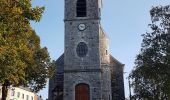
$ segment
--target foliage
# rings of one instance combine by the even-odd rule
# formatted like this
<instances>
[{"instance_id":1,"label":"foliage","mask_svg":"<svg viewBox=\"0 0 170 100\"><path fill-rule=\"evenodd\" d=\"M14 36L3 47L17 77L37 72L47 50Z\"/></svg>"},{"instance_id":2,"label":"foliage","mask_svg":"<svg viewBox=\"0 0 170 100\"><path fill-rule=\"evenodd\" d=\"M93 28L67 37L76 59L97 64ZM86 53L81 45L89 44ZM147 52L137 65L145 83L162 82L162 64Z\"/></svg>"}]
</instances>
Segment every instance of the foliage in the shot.
<instances>
[{"instance_id":1,"label":"foliage","mask_svg":"<svg viewBox=\"0 0 170 100\"><path fill-rule=\"evenodd\" d=\"M17 85L22 85L30 87L32 90L36 92L43 88L45 85L47 77L49 77L51 69L53 65L51 61L46 47L42 48L41 49L40 42L40 38L36 35L35 31L31 28L30 21L36 21L36 22L40 21L40 19L44 10L44 7L35 7L33 8L31 4L31 0L0 0L0 83L4 83L5 79L10 80L10 82L14 85L19 86Z\"/></svg>"},{"instance_id":2,"label":"foliage","mask_svg":"<svg viewBox=\"0 0 170 100\"><path fill-rule=\"evenodd\" d=\"M149 24L151 32L147 32L147 33L142 35L143 37L143 41L141 51L137 56L136 60L135 61L135 65L134 69L131 73L130 76L132 80L132 85L134 89L134 94L133 98L136 100L136 99L143 100L169 100L170 98L170 5L166 6L159 6L153 7L150 11L151 19L153 24Z\"/></svg>"}]
</instances>

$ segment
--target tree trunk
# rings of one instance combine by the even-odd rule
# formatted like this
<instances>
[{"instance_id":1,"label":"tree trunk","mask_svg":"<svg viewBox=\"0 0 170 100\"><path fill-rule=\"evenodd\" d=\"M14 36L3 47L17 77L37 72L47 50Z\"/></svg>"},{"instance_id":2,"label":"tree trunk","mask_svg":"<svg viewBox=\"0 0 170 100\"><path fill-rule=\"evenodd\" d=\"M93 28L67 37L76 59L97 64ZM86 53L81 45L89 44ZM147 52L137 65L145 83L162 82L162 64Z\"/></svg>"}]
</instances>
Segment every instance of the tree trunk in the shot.
<instances>
[{"instance_id":1,"label":"tree trunk","mask_svg":"<svg viewBox=\"0 0 170 100\"><path fill-rule=\"evenodd\" d=\"M7 96L7 91L8 93L7 85L6 87L4 83L3 85L2 90L2 100L6 100Z\"/></svg>"}]
</instances>

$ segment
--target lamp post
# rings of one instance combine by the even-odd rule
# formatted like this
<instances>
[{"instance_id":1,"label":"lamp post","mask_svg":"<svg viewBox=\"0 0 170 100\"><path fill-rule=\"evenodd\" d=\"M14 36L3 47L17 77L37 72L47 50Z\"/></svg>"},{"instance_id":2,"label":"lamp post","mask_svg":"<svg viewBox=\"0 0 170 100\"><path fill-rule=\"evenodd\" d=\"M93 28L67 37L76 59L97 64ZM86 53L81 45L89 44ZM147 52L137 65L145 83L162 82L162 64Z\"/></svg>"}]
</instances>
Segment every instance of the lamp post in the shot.
<instances>
[{"instance_id":1,"label":"lamp post","mask_svg":"<svg viewBox=\"0 0 170 100\"><path fill-rule=\"evenodd\" d=\"M129 94L130 100L132 100L131 91L131 86L130 77L128 76L129 89Z\"/></svg>"},{"instance_id":2,"label":"lamp post","mask_svg":"<svg viewBox=\"0 0 170 100\"><path fill-rule=\"evenodd\" d=\"M10 86L10 81L6 79L3 85L2 86L2 100L6 100L8 91L8 87Z\"/></svg>"}]
</instances>

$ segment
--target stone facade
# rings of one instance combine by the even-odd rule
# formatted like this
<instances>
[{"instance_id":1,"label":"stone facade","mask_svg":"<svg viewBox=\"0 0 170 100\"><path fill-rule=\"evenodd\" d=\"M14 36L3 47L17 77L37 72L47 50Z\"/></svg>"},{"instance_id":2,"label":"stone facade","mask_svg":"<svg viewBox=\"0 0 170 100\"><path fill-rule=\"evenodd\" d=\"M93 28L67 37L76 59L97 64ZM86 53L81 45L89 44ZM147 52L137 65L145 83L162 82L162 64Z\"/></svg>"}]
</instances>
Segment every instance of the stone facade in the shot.
<instances>
[{"instance_id":1,"label":"stone facade","mask_svg":"<svg viewBox=\"0 0 170 100\"><path fill-rule=\"evenodd\" d=\"M87 84L89 87L89 96L88 100L124 100L124 95L123 72L123 66L125 66L111 56L108 50L108 39L106 34L103 30L100 23L100 11L101 0L65 0L65 21L64 19L65 25L65 49L64 53L56 62L56 72L49 82L49 100L77 100L76 91L75 87L80 84ZM86 7L86 16L82 17L78 17L76 12L77 8L77 2L81 2L81 6L84 2L86 2L84 7ZM85 8L79 9L81 10Z\"/></svg>"},{"instance_id":2,"label":"stone facade","mask_svg":"<svg viewBox=\"0 0 170 100\"><path fill-rule=\"evenodd\" d=\"M112 100L125 100L124 88L124 84L123 75L124 64L121 64L120 62L110 55L110 62L111 76L111 80L112 94Z\"/></svg>"}]
</instances>

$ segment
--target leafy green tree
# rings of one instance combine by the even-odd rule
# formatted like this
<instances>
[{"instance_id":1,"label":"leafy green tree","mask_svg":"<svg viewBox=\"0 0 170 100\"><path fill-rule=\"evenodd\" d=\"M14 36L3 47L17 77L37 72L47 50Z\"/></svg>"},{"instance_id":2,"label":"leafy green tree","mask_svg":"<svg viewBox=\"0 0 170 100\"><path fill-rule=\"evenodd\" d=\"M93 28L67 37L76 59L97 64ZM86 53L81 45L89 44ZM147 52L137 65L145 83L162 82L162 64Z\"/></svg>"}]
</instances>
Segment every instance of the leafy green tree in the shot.
<instances>
[{"instance_id":1,"label":"leafy green tree","mask_svg":"<svg viewBox=\"0 0 170 100\"><path fill-rule=\"evenodd\" d=\"M141 100L170 100L170 5L166 5L168 6L158 6L154 7L150 10L150 14L152 22L153 23L149 24L150 28L150 32L146 32L148 33L142 35L143 37L142 47L140 52L137 56L135 61L135 65L134 69L131 73L130 76L132 80L132 85L134 89L134 94L133 98L136 100L136 99Z\"/></svg>"},{"instance_id":2,"label":"leafy green tree","mask_svg":"<svg viewBox=\"0 0 170 100\"><path fill-rule=\"evenodd\" d=\"M20 86L18 85L26 86L33 90L33 91L37 92L45 86L47 79L51 74L53 72L52 70L53 64L51 61L46 47L41 48L40 43L40 38L36 35L35 31L31 28L30 21L34 21L36 22L40 21L40 19L44 10L44 7L35 7L33 8L31 4L31 0L0 0L0 83L4 84L5 80L9 80L14 86Z\"/></svg>"}]
</instances>

